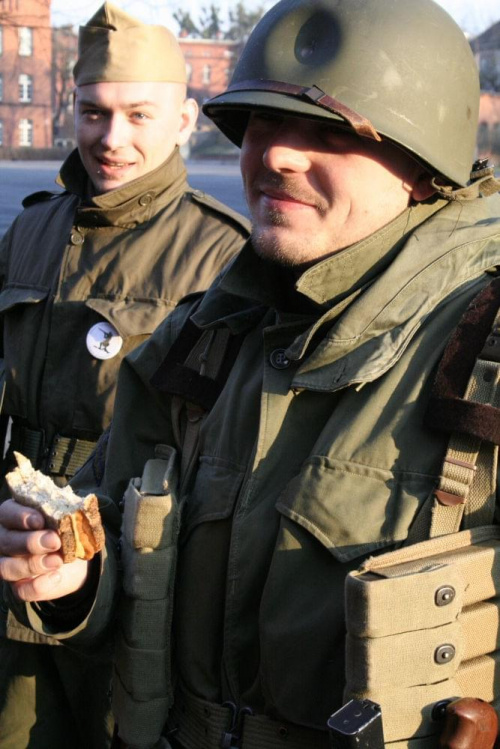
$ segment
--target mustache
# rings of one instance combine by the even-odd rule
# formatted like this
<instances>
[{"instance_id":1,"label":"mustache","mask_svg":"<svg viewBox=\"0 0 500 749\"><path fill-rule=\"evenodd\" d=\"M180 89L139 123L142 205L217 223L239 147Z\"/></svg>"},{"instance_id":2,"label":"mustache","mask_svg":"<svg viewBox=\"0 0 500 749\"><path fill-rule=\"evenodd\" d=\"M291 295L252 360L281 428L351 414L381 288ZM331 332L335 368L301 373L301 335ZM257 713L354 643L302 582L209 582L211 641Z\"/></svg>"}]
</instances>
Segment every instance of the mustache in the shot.
<instances>
[{"instance_id":1,"label":"mustache","mask_svg":"<svg viewBox=\"0 0 500 749\"><path fill-rule=\"evenodd\" d=\"M286 194L286 196L293 200L314 206L322 215L328 210L328 201L312 189L310 189L302 184L297 184L296 178L285 174L275 173L270 173L258 179L255 187L264 193L275 190Z\"/></svg>"}]
</instances>

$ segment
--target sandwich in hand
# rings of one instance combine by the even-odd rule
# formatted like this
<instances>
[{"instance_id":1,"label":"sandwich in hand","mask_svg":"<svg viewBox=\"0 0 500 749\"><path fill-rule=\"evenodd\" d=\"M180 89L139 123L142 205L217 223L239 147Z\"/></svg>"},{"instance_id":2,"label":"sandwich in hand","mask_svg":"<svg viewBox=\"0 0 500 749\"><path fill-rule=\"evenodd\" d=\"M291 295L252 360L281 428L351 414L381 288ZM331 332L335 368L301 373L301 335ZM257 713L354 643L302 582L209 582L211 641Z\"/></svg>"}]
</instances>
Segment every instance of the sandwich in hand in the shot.
<instances>
[{"instance_id":1,"label":"sandwich in hand","mask_svg":"<svg viewBox=\"0 0 500 749\"><path fill-rule=\"evenodd\" d=\"M56 531L61 539L61 553L64 564L79 559L89 560L103 548L105 539L96 496L92 494L85 497L80 497L74 493L70 486L58 487L48 476L34 469L29 459L19 453L13 452L19 466L5 476L14 500L24 506L36 509L44 516L46 527Z\"/></svg>"}]
</instances>

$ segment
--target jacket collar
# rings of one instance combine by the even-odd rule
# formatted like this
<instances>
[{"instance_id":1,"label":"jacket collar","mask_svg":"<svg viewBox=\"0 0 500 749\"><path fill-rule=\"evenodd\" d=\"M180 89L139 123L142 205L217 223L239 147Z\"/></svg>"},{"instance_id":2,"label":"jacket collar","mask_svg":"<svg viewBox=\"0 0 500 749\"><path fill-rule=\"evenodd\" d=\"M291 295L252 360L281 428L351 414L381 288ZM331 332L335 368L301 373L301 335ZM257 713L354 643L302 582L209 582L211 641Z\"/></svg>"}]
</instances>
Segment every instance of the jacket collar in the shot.
<instances>
[{"instance_id":1,"label":"jacket collar","mask_svg":"<svg viewBox=\"0 0 500 749\"><path fill-rule=\"evenodd\" d=\"M68 191L78 196L82 200L77 212L76 222L83 226L120 226L132 228L148 220L166 204L184 192L186 188L186 170L178 149L175 149L171 156L156 169L116 189L100 195L92 195L90 182L77 150L71 153L62 166L57 181L61 185Z\"/></svg>"},{"instance_id":2,"label":"jacket collar","mask_svg":"<svg viewBox=\"0 0 500 749\"><path fill-rule=\"evenodd\" d=\"M317 304L317 314L296 318L294 327L300 328L286 352L288 357L301 362L292 387L331 392L352 383L368 382L380 376L396 362L427 317L438 305L489 269L500 264L500 220L492 217L499 214L500 197L496 196L461 205L440 200L430 206L422 206L411 220L411 230L395 241L393 231L399 224L401 217L369 238L318 263L304 272L296 281L296 290ZM270 308L278 308L275 291L280 285L280 269L272 269L257 257L249 242L229 267L219 284L209 290L193 319L200 327L214 327L224 323L237 333L247 329ZM313 337L318 338L322 339L314 348L310 347ZM363 266L364 258L369 258L368 267ZM355 268L348 261L356 257Z\"/></svg>"}]
</instances>

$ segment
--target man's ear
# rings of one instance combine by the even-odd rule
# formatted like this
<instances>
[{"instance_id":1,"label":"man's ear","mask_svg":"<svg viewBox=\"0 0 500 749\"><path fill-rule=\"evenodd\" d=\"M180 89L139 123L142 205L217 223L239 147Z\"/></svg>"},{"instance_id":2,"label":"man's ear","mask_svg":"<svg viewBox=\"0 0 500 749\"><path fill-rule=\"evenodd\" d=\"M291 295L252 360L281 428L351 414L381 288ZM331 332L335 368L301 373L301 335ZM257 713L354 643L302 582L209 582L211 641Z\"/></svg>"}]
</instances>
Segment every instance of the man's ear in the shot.
<instances>
[{"instance_id":1,"label":"man's ear","mask_svg":"<svg viewBox=\"0 0 500 749\"><path fill-rule=\"evenodd\" d=\"M198 117L199 109L197 102L192 97L184 100L181 110L181 118L178 136L176 142L178 146L184 145L189 139L194 129Z\"/></svg>"},{"instance_id":2,"label":"man's ear","mask_svg":"<svg viewBox=\"0 0 500 749\"><path fill-rule=\"evenodd\" d=\"M428 199L436 192L435 189L431 183L432 175L426 171L422 171L419 175L411 191L411 196L414 202L422 202Z\"/></svg>"}]
</instances>

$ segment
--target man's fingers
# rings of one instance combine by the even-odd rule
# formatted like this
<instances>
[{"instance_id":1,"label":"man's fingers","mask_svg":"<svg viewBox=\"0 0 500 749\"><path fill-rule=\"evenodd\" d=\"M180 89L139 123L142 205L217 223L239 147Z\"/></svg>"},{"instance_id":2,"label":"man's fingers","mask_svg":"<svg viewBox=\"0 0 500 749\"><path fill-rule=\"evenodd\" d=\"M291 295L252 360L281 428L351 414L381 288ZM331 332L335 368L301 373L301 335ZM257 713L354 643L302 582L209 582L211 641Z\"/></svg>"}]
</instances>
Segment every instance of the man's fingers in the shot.
<instances>
[{"instance_id":1,"label":"man's fingers","mask_svg":"<svg viewBox=\"0 0 500 749\"><path fill-rule=\"evenodd\" d=\"M88 562L81 560L77 560L69 564L62 565L58 570L27 579L21 580L11 584L14 594L22 601L29 602L53 600L77 591L82 587L86 580L88 572Z\"/></svg>"},{"instance_id":2,"label":"man's fingers","mask_svg":"<svg viewBox=\"0 0 500 749\"><path fill-rule=\"evenodd\" d=\"M0 504L0 525L7 529L18 530L37 530L44 528L44 517L36 510L20 505L10 498Z\"/></svg>"},{"instance_id":3,"label":"man's fingers","mask_svg":"<svg viewBox=\"0 0 500 749\"><path fill-rule=\"evenodd\" d=\"M0 556L14 556L37 555L45 554L59 550L61 546L61 541L59 535L54 531L49 530L33 531L12 530L0 525Z\"/></svg>"},{"instance_id":4,"label":"man's fingers","mask_svg":"<svg viewBox=\"0 0 500 749\"><path fill-rule=\"evenodd\" d=\"M61 556L58 554L48 554L44 555L37 555L6 557L0 557L0 578L8 582L13 582L25 579L59 569L63 563Z\"/></svg>"}]
</instances>

